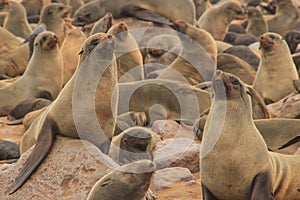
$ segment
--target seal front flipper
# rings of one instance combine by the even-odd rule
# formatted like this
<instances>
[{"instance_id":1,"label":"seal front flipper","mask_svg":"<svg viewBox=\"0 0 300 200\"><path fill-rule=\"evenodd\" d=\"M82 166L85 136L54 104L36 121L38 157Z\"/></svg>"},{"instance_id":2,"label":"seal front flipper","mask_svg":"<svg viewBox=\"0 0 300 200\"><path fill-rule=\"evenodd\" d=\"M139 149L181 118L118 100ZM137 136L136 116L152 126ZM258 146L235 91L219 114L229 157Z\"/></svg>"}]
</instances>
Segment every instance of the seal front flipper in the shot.
<instances>
[{"instance_id":1,"label":"seal front flipper","mask_svg":"<svg viewBox=\"0 0 300 200\"><path fill-rule=\"evenodd\" d=\"M15 178L15 182L12 184L11 189L8 194L12 194L20 188L26 181L29 177L40 164L46 156L51 148L54 138L56 130L56 124L52 119L48 118L46 118L41 128L41 132L39 134L37 141L33 150L28 158L25 163L21 171L17 177Z\"/></svg>"},{"instance_id":2,"label":"seal front flipper","mask_svg":"<svg viewBox=\"0 0 300 200\"><path fill-rule=\"evenodd\" d=\"M201 183L202 191L203 200L218 200L211 192L203 183Z\"/></svg>"},{"instance_id":3,"label":"seal front flipper","mask_svg":"<svg viewBox=\"0 0 300 200\"><path fill-rule=\"evenodd\" d=\"M170 20L164 17L153 11L146 9L133 5L127 5L129 6L125 6L122 10L122 13L123 15L136 17L138 19L144 20L146 21L150 21L162 24L171 25L173 24Z\"/></svg>"},{"instance_id":4,"label":"seal front flipper","mask_svg":"<svg viewBox=\"0 0 300 200\"><path fill-rule=\"evenodd\" d=\"M277 149L280 150L286 148L290 146L299 142L300 142L300 135L298 135L286 143L284 144L280 147Z\"/></svg>"},{"instance_id":5,"label":"seal front flipper","mask_svg":"<svg viewBox=\"0 0 300 200\"><path fill-rule=\"evenodd\" d=\"M263 172L256 175L253 180L251 187L251 200L275 200L274 195L272 191L272 182L271 177L267 172Z\"/></svg>"}]
</instances>

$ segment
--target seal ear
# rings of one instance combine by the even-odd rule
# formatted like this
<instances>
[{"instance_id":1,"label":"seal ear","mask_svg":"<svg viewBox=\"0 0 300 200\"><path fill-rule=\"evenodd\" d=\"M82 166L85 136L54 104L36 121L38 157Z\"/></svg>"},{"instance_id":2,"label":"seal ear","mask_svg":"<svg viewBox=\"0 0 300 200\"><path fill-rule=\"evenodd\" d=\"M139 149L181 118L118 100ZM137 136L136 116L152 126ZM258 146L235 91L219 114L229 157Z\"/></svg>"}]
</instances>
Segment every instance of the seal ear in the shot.
<instances>
[{"instance_id":1,"label":"seal ear","mask_svg":"<svg viewBox=\"0 0 300 200\"><path fill-rule=\"evenodd\" d=\"M82 48L81 51L77 54L80 55L84 52L84 51Z\"/></svg>"},{"instance_id":2,"label":"seal ear","mask_svg":"<svg viewBox=\"0 0 300 200\"><path fill-rule=\"evenodd\" d=\"M109 178L105 180L103 181L105 182L101 183L101 187L105 187L105 186L109 185L111 180Z\"/></svg>"},{"instance_id":3,"label":"seal ear","mask_svg":"<svg viewBox=\"0 0 300 200\"><path fill-rule=\"evenodd\" d=\"M264 172L256 175L253 180L251 187L251 196L250 200L275 200L274 195L272 191L272 182L269 173L265 172Z\"/></svg>"}]
</instances>

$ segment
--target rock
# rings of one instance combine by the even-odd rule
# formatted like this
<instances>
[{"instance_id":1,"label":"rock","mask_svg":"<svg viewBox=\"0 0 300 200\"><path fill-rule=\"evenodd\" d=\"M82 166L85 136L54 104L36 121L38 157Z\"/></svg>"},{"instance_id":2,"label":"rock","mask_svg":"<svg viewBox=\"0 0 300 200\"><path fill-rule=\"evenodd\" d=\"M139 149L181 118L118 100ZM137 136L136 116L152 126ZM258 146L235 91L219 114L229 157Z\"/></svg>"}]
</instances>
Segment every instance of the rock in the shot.
<instances>
[{"instance_id":1,"label":"rock","mask_svg":"<svg viewBox=\"0 0 300 200\"><path fill-rule=\"evenodd\" d=\"M299 119L300 117L300 94L296 94L292 93L294 94L289 95L281 100L272 104L267 105L267 108L272 117L282 118Z\"/></svg>"},{"instance_id":2,"label":"rock","mask_svg":"<svg viewBox=\"0 0 300 200\"><path fill-rule=\"evenodd\" d=\"M153 124L151 130L156 133L162 137L164 139L174 138L176 136L177 132L179 129L180 125L176 122L172 120L156 120Z\"/></svg>"},{"instance_id":3,"label":"rock","mask_svg":"<svg viewBox=\"0 0 300 200\"><path fill-rule=\"evenodd\" d=\"M161 189L168 188L172 187L173 184L177 182L184 181L188 182L196 179L187 168L175 167L171 168L167 168L156 171L153 176L151 186L150 186L153 190L157 190L156 191Z\"/></svg>"},{"instance_id":4,"label":"rock","mask_svg":"<svg viewBox=\"0 0 300 200\"><path fill-rule=\"evenodd\" d=\"M193 173L198 172L199 170L199 161L200 147L201 145L197 143L194 139L188 138L178 138L174 139L171 139L157 143L156 145L156 149L153 154L153 159L156 164L158 169L161 169L169 167L182 167L187 168Z\"/></svg>"},{"instance_id":5,"label":"rock","mask_svg":"<svg viewBox=\"0 0 300 200\"><path fill-rule=\"evenodd\" d=\"M17 163L3 166L0 170L0 180L2 187L0 189L0 193L1 199L17 199L21 196L23 200L36 199L86 199L87 196L90 190L96 182L113 168L119 166L106 155L101 152L98 148L89 142L76 139L72 139L58 136L50 152L47 157L21 188L11 195L6 194L8 187L13 183L14 179L20 171L25 161L30 154L33 148L32 147L22 155L20 159Z\"/></svg>"}]
</instances>

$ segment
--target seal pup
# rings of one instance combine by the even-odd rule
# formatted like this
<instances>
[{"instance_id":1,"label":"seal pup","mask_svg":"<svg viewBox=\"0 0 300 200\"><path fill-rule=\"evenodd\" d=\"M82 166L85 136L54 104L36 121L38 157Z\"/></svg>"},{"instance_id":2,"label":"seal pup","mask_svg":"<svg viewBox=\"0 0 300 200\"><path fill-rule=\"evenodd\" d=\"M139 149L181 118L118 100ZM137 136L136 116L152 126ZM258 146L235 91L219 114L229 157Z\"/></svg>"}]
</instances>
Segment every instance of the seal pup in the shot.
<instances>
[{"instance_id":1,"label":"seal pup","mask_svg":"<svg viewBox=\"0 0 300 200\"><path fill-rule=\"evenodd\" d=\"M163 1L153 0L150 2L147 0L133 0L129 1L117 0L100 0L87 3L78 9L74 14L72 23L77 26L82 26L96 21L102 17L108 12L111 12L115 19L127 16L131 16L147 21L151 21L164 24L171 24L170 21L174 21L180 19L188 22L189 23L193 24L195 20L195 6L192 0L185 0L179 1L169 0Z\"/></svg>"},{"instance_id":2,"label":"seal pup","mask_svg":"<svg viewBox=\"0 0 300 200\"><path fill-rule=\"evenodd\" d=\"M87 200L141 200L145 199L150 185L152 175L156 169L155 163L149 160L141 160L129 163L116 168L112 171L106 175L101 178L93 187L88 195Z\"/></svg>"},{"instance_id":3,"label":"seal pup","mask_svg":"<svg viewBox=\"0 0 300 200\"><path fill-rule=\"evenodd\" d=\"M60 51L58 45L58 40L55 34L51 32L47 31L42 33L36 38L35 42L34 53L31 59L25 72L19 79L8 85L0 88L0 97L3 101L1 102L0 109L0 116L4 116L15 106L21 101L30 98L34 97L39 98L46 98L52 100L56 98L60 91L62 87L63 75L63 62Z\"/></svg>"},{"instance_id":4,"label":"seal pup","mask_svg":"<svg viewBox=\"0 0 300 200\"><path fill-rule=\"evenodd\" d=\"M33 150L16 179L11 188L10 195L25 183L28 178L34 171L48 154L54 141L55 135L58 134L67 137L84 139L89 141L98 147L102 152L107 153L109 148L109 143L113 135L115 124L116 108L117 104L112 97L117 81L116 63L114 60L114 36L107 34L100 33L91 36L85 42L80 53L79 63L75 73L64 87L55 101L40 115L35 119L33 123L25 133L20 144L20 153L27 151L36 141L36 144ZM90 116L94 111L98 121L92 123L91 120L85 121L86 116ZM95 101L96 104L88 105L89 101L88 95L93 95L94 99L99 99L102 101ZM104 73L98 82L97 70L102 67ZM89 84L84 84L85 80L92 81L97 85ZM89 91L96 92L91 94L81 93L84 91ZM100 122L102 131L97 127ZM83 69L84 75L82 78L81 75ZM78 95L84 94L84 97ZM80 129L84 126L84 130ZM76 89L81 90L76 92ZM104 90L110 92L103 92Z\"/></svg>"},{"instance_id":5,"label":"seal pup","mask_svg":"<svg viewBox=\"0 0 300 200\"><path fill-rule=\"evenodd\" d=\"M59 46L61 46L65 38L65 34L64 30L65 30L64 24L65 22L64 18L66 18L71 11L72 8L61 3L50 3L42 9L41 14L40 20L39 20L38 24L44 23L46 26L47 31L51 31L55 33L57 35L59 42Z\"/></svg>"},{"instance_id":6,"label":"seal pup","mask_svg":"<svg viewBox=\"0 0 300 200\"><path fill-rule=\"evenodd\" d=\"M213 97L211 109L205 127L200 153L200 171L203 199L233 199L237 200L264 199L299 199L300 175L298 171L300 164L299 156L284 155L277 153L269 152L267 146L260 133L256 127L252 118L251 103L251 99L249 91L245 85L235 76L218 71L216 71L213 81Z\"/></svg>"},{"instance_id":7,"label":"seal pup","mask_svg":"<svg viewBox=\"0 0 300 200\"><path fill-rule=\"evenodd\" d=\"M262 14L260 10L254 7L247 7L247 15L248 23L246 28L246 32L255 36L258 37L267 32L268 32L268 25Z\"/></svg>"},{"instance_id":8,"label":"seal pup","mask_svg":"<svg viewBox=\"0 0 300 200\"><path fill-rule=\"evenodd\" d=\"M118 69L118 82L120 83L136 81L143 80L144 78L143 62L143 58L137 43L135 39L132 35L128 30L128 26L125 22L117 23L110 28L107 33L115 36L116 40L116 53Z\"/></svg>"},{"instance_id":9,"label":"seal pup","mask_svg":"<svg viewBox=\"0 0 300 200\"><path fill-rule=\"evenodd\" d=\"M273 32L277 33L281 35L285 35L288 31L290 31L293 24L299 19L299 15L298 10L295 6L291 0L276 0L277 5L276 8L276 12L274 16L267 20L268 25L269 29L269 32Z\"/></svg>"},{"instance_id":10,"label":"seal pup","mask_svg":"<svg viewBox=\"0 0 300 200\"><path fill-rule=\"evenodd\" d=\"M13 0L9 0L6 6L4 6L4 10L0 9L0 13L2 11L7 12L7 14L4 20L3 27L15 35L15 36L20 37L27 40L32 32L32 29L27 20L26 11L24 7L21 3L18 2Z\"/></svg>"},{"instance_id":11,"label":"seal pup","mask_svg":"<svg viewBox=\"0 0 300 200\"><path fill-rule=\"evenodd\" d=\"M298 80L299 78L297 71L289 50L288 46L281 35L271 32L267 32L260 37L260 50L261 58L260 62L253 85L253 87L261 96L264 100L266 104L272 103L277 101L283 98L296 90L293 85L293 80Z\"/></svg>"},{"instance_id":12,"label":"seal pup","mask_svg":"<svg viewBox=\"0 0 300 200\"><path fill-rule=\"evenodd\" d=\"M160 74L157 79L179 80L183 82L187 82L192 85L195 85L200 83L211 79L213 71L214 72L217 53L217 46L215 41L211 35L206 31L202 29L196 27L181 20L174 21L174 28L182 34L178 34L179 37L183 46L179 56L167 67L165 71Z\"/></svg>"},{"instance_id":13,"label":"seal pup","mask_svg":"<svg viewBox=\"0 0 300 200\"><path fill-rule=\"evenodd\" d=\"M16 144L12 142L3 140L0 140L0 160L3 161L1 160L15 159L20 157L19 148L20 147Z\"/></svg>"},{"instance_id":14,"label":"seal pup","mask_svg":"<svg viewBox=\"0 0 300 200\"><path fill-rule=\"evenodd\" d=\"M132 127L127 129L118 135L113 137L109 152L109 156L116 162L122 165L126 163L132 162L136 160L146 159L153 160L152 153L153 149L157 142L161 141L160 137L155 133L151 129L142 127Z\"/></svg>"},{"instance_id":15,"label":"seal pup","mask_svg":"<svg viewBox=\"0 0 300 200\"><path fill-rule=\"evenodd\" d=\"M234 20L242 20L246 18L246 14L244 8L242 7L240 2L231 0L229 1L222 1L213 6L204 12L203 14L198 20L196 24L198 27L203 29L207 31L212 35L214 39L223 41L227 32L229 28L230 23Z\"/></svg>"}]
</instances>

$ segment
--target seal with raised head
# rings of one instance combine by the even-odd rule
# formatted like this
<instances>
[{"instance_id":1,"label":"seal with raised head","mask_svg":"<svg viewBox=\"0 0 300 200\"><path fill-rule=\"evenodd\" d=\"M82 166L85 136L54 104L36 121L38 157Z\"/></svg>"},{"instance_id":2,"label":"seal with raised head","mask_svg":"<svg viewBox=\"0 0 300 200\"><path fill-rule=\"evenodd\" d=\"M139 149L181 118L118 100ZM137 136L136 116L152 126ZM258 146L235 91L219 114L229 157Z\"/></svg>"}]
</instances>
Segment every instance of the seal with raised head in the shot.
<instances>
[{"instance_id":1,"label":"seal with raised head","mask_svg":"<svg viewBox=\"0 0 300 200\"><path fill-rule=\"evenodd\" d=\"M211 109L204 131L200 154L200 171L203 199L230 199L241 200L276 199L280 200L289 199L299 199L300 177L299 171L300 163L299 156L286 155L269 152L267 146L260 133L256 127L252 118L251 103L251 99L248 88L235 76L217 71L216 72L213 79L213 97Z\"/></svg>"},{"instance_id":2,"label":"seal with raised head","mask_svg":"<svg viewBox=\"0 0 300 200\"><path fill-rule=\"evenodd\" d=\"M138 161L132 162L116 168L112 171L100 179L93 187L88 195L87 200L141 200L145 199L150 185L152 175L156 168L155 163L149 160L140 160Z\"/></svg>"},{"instance_id":3,"label":"seal with raised head","mask_svg":"<svg viewBox=\"0 0 300 200\"><path fill-rule=\"evenodd\" d=\"M271 32L267 32L260 37L260 50L261 58L260 62L253 85L253 87L261 96L265 102L267 104L278 101L296 90L293 85L293 80L298 80L299 78L297 71L289 50L288 46L281 35Z\"/></svg>"},{"instance_id":4,"label":"seal with raised head","mask_svg":"<svg viewBox=\"0 0 300 200\"><path fill-rule=\"evenodd\" d=\"M2 11L7 12L7 14L4 20L3 27L15 35L15 36L20 37L24 39L28 39L32 31L32 29L27 20L26 11L23 5L17 1L11 0L7 2L7 5L5 2L0 4L6 4L6 6L2 7L5 9L0 9L0 13Z\"/></svg>"},{"instance_id":5,"label":"seal with raised head","mask_svg":"<svg viewBox=\"0 0 300 200\"><path fill-rule=\"evenodd\" d=\"M81 7L74 13L73 18L73 24L78 26L82 26L96 21L102 17L108 12L111 12L114 18L119 18L127 16L132 16L143 20L156 22L166 24L171 24L169 20L174 21L180 19L188 22L189 23L193 24L195 20L195 6L192 0L183 0L179 1L169 0L162 1L156 0L152 0L151 2L147 0L133 0L129 1L117 0L99 0L87 3Z\"/></svg>"},{"instance_id":6,"label":"seal with raised head","mask_svg":"<svg viewBox=\"0 0 300 200\"><path fill-rule=\"evenodd\" d=\"M0 107L0 116L4 116L21 101L25 100L29 98L46 98L52 100L56 98L62 88L63 80L63 63L60 51L58 45L58 41L56 35L51 32L47 31L42 33L36 38L35 42L34 53L31 59L25 72L20 78L4 87L0 88L0 98L2 101Z\"/></svg>"},{"instance_id":7,"label":"seal with raised head","mask_svg":"<svg viewBox=\"0 0 300 200\"><path fill-rule=\"evenodd\" d=\"M92 27L89 35L90 35L101 32L106 33L114 24L114 19L111 13L109 12L104 15L104 16L94 23Z\"/></svg>"},{"instance_id":8,"label":"seal with raised head","mask_svg":"<svg viewBox=\"0 0 300 200\"><path fill-rule=\"evenodd\" d=\"M143 80L144 78L143 62L143 58L137 43L135 39L132 35L128 30L128 26L125 22L121 22L114 25L109 29L107 33L115 36L116 40L116 53L118 69L118 82L120 83L136 81Z\"/></svg>"},{"instance_id":9,"label":"seal with raised head","mask_svg":"<svg viewBox=\"0 0 300 200\"><path fill-rule=\"evenodd\" d=\"M263 16L262 12L257 8L253 7L248 7L247 9L248 23L246 28L246 32L255 36L258 37L267 32L268 32L268 25L266 21Z\"/></svg>"},{"instance_id":10,"label":"seal with raised head","mask_svg":"<svg viewBox=\"0 0 300 200\"><path fill-rule=\"evenodd\" d=\"M116 62L114 60L114 36L107 34L99 33L88 38L83 45L79 60L78 66L76 72L64 87L57 98L33 123L23 136L20 146L21 154L28 149L36 142L35 147L23 167L12 187L10 193L14 192L25 183L27 179L39 165L47 155L54 141L55 135L58 134L67 137L84 139L90 141L104 152L108 152L109 147L109 143L114 133L116 110L117 103L112 98L114 89L117 82ZM94 112L98 121L94 122L84 120ZM98 82L97 70L105 70ZM91 106L89 103L92 98L88 96L91 95L97 100ZM89 84L84 84L85 80L93 82ZM100 123L102 132L98 128ZM75 115L71 112L76 109ZM84 127L84 130L77 128ZM88 91L95 92L91 94ZM84 73L81 75L82 69ZM87 91L87 94L82 92Z\"/></svg>"},{"instance_id":11,"label":"seal with raised head","mask_svg":"<svg viewBox=\"0 0 300 200\"><path fill-rule=\"evenodd\" d=\"M200 18L199 18L197 22L197 26L209 32L214 38L214 39L223 41L227 32L229 28L230 23L234 20L241 20L245 19L246 15L245 16L245 11L242 7L240 2L238 1L231 0L229 1L222 1L213 6L205 11Z\"/></svg>"}]
</instances>

